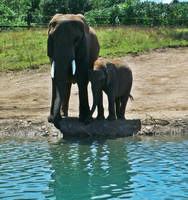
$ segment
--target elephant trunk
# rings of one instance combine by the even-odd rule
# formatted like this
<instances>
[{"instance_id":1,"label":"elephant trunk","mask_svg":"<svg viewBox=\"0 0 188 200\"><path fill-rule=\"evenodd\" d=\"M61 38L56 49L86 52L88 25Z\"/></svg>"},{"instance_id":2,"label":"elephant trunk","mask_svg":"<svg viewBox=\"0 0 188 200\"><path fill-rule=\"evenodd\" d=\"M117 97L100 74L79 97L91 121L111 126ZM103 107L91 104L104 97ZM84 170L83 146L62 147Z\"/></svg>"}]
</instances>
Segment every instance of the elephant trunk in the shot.
<instances>
[{"instance_id":1,"label":"elephant trunk","mask_svg":"<svg viewBox=\"0 0 188 200\"><path fill-rule=\"evenodd\" d=\"M55 127L59 129L59 122L61 119L60 111L61 105L64 99L65 89L66 89L66 85L68 74L68 68L69 67L65 68L62 69L63 64L61 61L59 62L52 61L51 78L52 76L52 99L51 103L50 116L48 117L48 121L54 123ZM62 70L64 69L64 73L62 73ZM68 64L66 65L68 66ZM66 66L65 64L64 66Z\"/></svg>"},{"instance_id":2,"label":"elephant trunk","mask_svg":"<svg viewBox=\"0 0 188 200\"><path fill-rule=\"evenodd\" d=\"M91 109L90 116L92 117L93 114L96 108L97 105L94 101L92 108Z\"/></svg>"},{"instance_id":3,"label":"elephant trunk","mask_svg":"<svg viewBox=\"0 0 188 200\"><path fill-rule=\"evenodd\" d=\"M52 80L52 97L51 112L50 112L51 114L49 118L48 117L48 121L54 123L55 127L59 129L60 128L59 126L59 122L61 119L60 111L62 100L63 102L64 90L66 82L64 81L58 81Z\"/></svg>"},{"instance_id":4,"label":"elephant trunk","mask_svg":"<svg viewBox=\"0 0 188 200\"><path fill-rule=\"evenodd\" d=\"M86 118L85 123L86 125L89 124L92 119L92 116L96 108L97 104L97 97L95 97L93 101L93 104L90 112L87 119Z\"/></svg>"},{"instance_id":5,"label":"elephant trunk","mask_svg":"<svg viewBox=\"0 0 188 200\"><path fill-rule=\"evenodd\" d=\"M93 97L93 103L90 113L91 118L93 114L96 108L96 107L98 104L99 96L97 91L96 93L96 91L92 89Z\"/></svg>"}]
</instances>

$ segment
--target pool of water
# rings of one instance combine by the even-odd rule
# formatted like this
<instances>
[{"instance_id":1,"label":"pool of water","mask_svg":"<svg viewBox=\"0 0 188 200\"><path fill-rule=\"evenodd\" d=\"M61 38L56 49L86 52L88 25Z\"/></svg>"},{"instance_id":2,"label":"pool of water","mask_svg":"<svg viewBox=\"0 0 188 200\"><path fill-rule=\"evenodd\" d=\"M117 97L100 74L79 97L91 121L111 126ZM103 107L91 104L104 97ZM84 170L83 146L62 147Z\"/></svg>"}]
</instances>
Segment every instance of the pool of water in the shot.
<instances>
[{"instance_id":1,"label":"pool of water","mask_svg":"<svg viewBox=\"0 0 188 200\"><path fill-rule=\"evenodd\" d=\"M71 199L75 200L102 199L115 200L122 199L145 200L182 200L188 198L188 136L165 136L161 137L154 137L130 138L103 140L63 140L56 142L22 139L23 140L9 139L0 139L0 199L9 200L31 200L35 199L39 200L48 199L67 200Z\"/></svg>"}]
</instances>

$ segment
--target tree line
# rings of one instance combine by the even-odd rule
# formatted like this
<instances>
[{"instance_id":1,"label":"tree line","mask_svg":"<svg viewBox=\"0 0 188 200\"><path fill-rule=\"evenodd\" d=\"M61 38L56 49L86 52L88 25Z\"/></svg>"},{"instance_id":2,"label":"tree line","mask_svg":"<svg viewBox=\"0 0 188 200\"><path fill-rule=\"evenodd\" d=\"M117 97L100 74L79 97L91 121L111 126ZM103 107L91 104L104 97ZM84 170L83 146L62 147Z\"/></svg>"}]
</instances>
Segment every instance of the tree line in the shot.
<instances>
[{"instance_id":1,"label":"tree line","mask_svg":"<svg viewBox=\"0 0 188 200\"><path fill-rule=\"evenodd\" d=\"M151 26L160 25L179 25L188 26L188 2L181 2L181 3L176 0L169 4L157 3L148 1L132 0L8 0L1 0L0 5L0 25L26 25L31 23L34 26L40 24L47 24L52 16L56 13L64 13L62 14L74 13L75 14L80 13L84 14L86 18L90 25L153 25Z\"/></svg>"}]
</instances>

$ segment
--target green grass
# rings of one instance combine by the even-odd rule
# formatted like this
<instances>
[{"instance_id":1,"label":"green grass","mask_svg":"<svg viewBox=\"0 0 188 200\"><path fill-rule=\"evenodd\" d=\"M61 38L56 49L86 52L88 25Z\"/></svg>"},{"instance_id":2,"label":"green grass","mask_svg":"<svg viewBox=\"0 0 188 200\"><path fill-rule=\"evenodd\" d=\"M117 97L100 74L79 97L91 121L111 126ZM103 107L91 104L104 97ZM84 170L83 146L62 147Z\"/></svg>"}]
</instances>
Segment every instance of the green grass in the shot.
<instances>
[{"instance_id":1,"label":"green grass","mask_svg":"<svg viewBox=\"0 0 188 200\"><path fill-rule=\"evenodd\" d=\"M168 47L173 46L171 47L187 46L188 44L188 29L184 29L168 28L153 28L125 27L119 27L119 28L112 29L114 28L99 29L97 30L97 34L99 38L101 47L101 50L100 55L106 57L119 57L124 56L127 54L138 54L144 52L144 51L159 48Z\"/></svg>"},{"instance_id":2,"label":"green grass","mask_svg":"<svg viewBox=\"0 0 188 200\"><path fill-rule=\"evenodd\" d=\"M97 28L96 30L99 40L101 47L100 56L105 57L119 57L124 56L128 54L138 54L151 49L160 48L170 46L188 46L188 29L182 28L150 28L128 27L119 27L117 28ZM49 63L49 59L46 55L47 31L48 30L40 29L39 30L11 31L0 32L0 71L11 70L19 70L31 67L35 67L45 63Z\"/></svg>"},{"instance_id":3,"label":"green grass","mask_svg":"<svg viewBox=\"0 0 188 200\"><path fill-rule=\"evenodd\" d=\"M46 30L27 30L23 31L15 31L1 32L0 35L0 69L1 71L9 69L10 70L19 70L30 67L35 67L48 62L49 60L46 54L47 32Z\"/></svg>"}]
</instances>

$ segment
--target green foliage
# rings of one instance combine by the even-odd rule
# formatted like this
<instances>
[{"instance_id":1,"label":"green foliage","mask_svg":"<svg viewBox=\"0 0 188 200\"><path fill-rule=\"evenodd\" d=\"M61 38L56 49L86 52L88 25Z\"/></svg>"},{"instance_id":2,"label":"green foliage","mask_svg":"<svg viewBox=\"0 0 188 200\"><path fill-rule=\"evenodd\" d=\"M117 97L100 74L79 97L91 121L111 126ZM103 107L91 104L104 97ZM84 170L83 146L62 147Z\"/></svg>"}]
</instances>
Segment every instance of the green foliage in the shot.
<instances>
[{"instance_id":1,"label":"green foliage","mask_svg":"<svg viewBox=\"0 0 188 200\"><path fill-rule=\"evenodd\" d=\"M43 22L49 22L50 19L54 14L59 13L66 14L70 13L74 13L75 14L80 13L84 14L84 12L89 11L91 8L89 1L85 0L49 0L41 0L40 7L41 13L43 17Z\"/></svg>"},{"instance_id":2,"label":"green foliage","mask_svg":"<svg viewBox=\"0 0 188 200\"><path fill-rule=\"evenodd\" d=\"M121 3L124 3L128 0L89 0L89 5L91 5L92 9L96 9L107 8L111 7L115 5L117 5ZM130 0L133 1L135 0Z\"/></svg>"},{"instance_id":3,"label":"green foliage","mask_svg":"<svg viewBox=\"0 0 188 200\"><path fill-rule=\"evenodd\" d=\"M124 25L143 25L152 26L159 25L157 26L171 25L175 26L180 25L188 26L188 2L180 3L176 3L166 4L151 2L147 1L141 2L137 0L134 0L130 1L126 1L126 2L122 4L114 5L112 7L92 10L86 13L85 15L87 19L91 25L107 25L116 24L114 20L114 19L118 19L118 23Z\"/></svg>"},{"instance_id":4,"label":"green foliage","mask_svg":"<svg viewBox=\"0 0 188 200\"><path fill-rule=\"evenodd\" d=\"M146 50L165 47L168 46L188 46L188 29L162 28L145 28L131 27L127 27L111 28L100 28L96 29L100 44L101 45L100 56L107 57L117 57L124 56L130 54L140 53ZM12 31L0 32L0 71L9 70L20 70L26 68L38 66L42 64L49 63L49 60L46 54L47 30L41 29L35 29L37 30Z\"/></svg>"},{"instance_id":5,"label":"green foliage","mask_svg":"<svg viewBox=\"0 0 188 200\"><path fill-rule=\"evenodd\" d=\"M39 9L39 5L40 1L36 0L1 0L0 7L0 25L26 25L27 23L27 17L28 13L35 15ZM33 17L33 22L37 22Z\"/></svg>"},{"instance_id":6,"label":"green foliage","mask_svg":"<svg viewBox=\"0 0 188 200\"><path fill-rule=\"evenodd\" d=\"M64 13L62 14L71 13L81 13L85 15L90 25L113 25L117 24L130 25L144 25L151 26L156 25L160 26L167 25L174 25L172 26L181 25L188 26L188 2L179 2L175 0L170 4L157 3L148 1L132 0L7 0L1 0L0 5L0 25L27 25L27 21L29 14L31 17L31 21L33 25L38 24L44 24L48 23L52 16L57 13Z\"/></svg>"}]
</instances>

